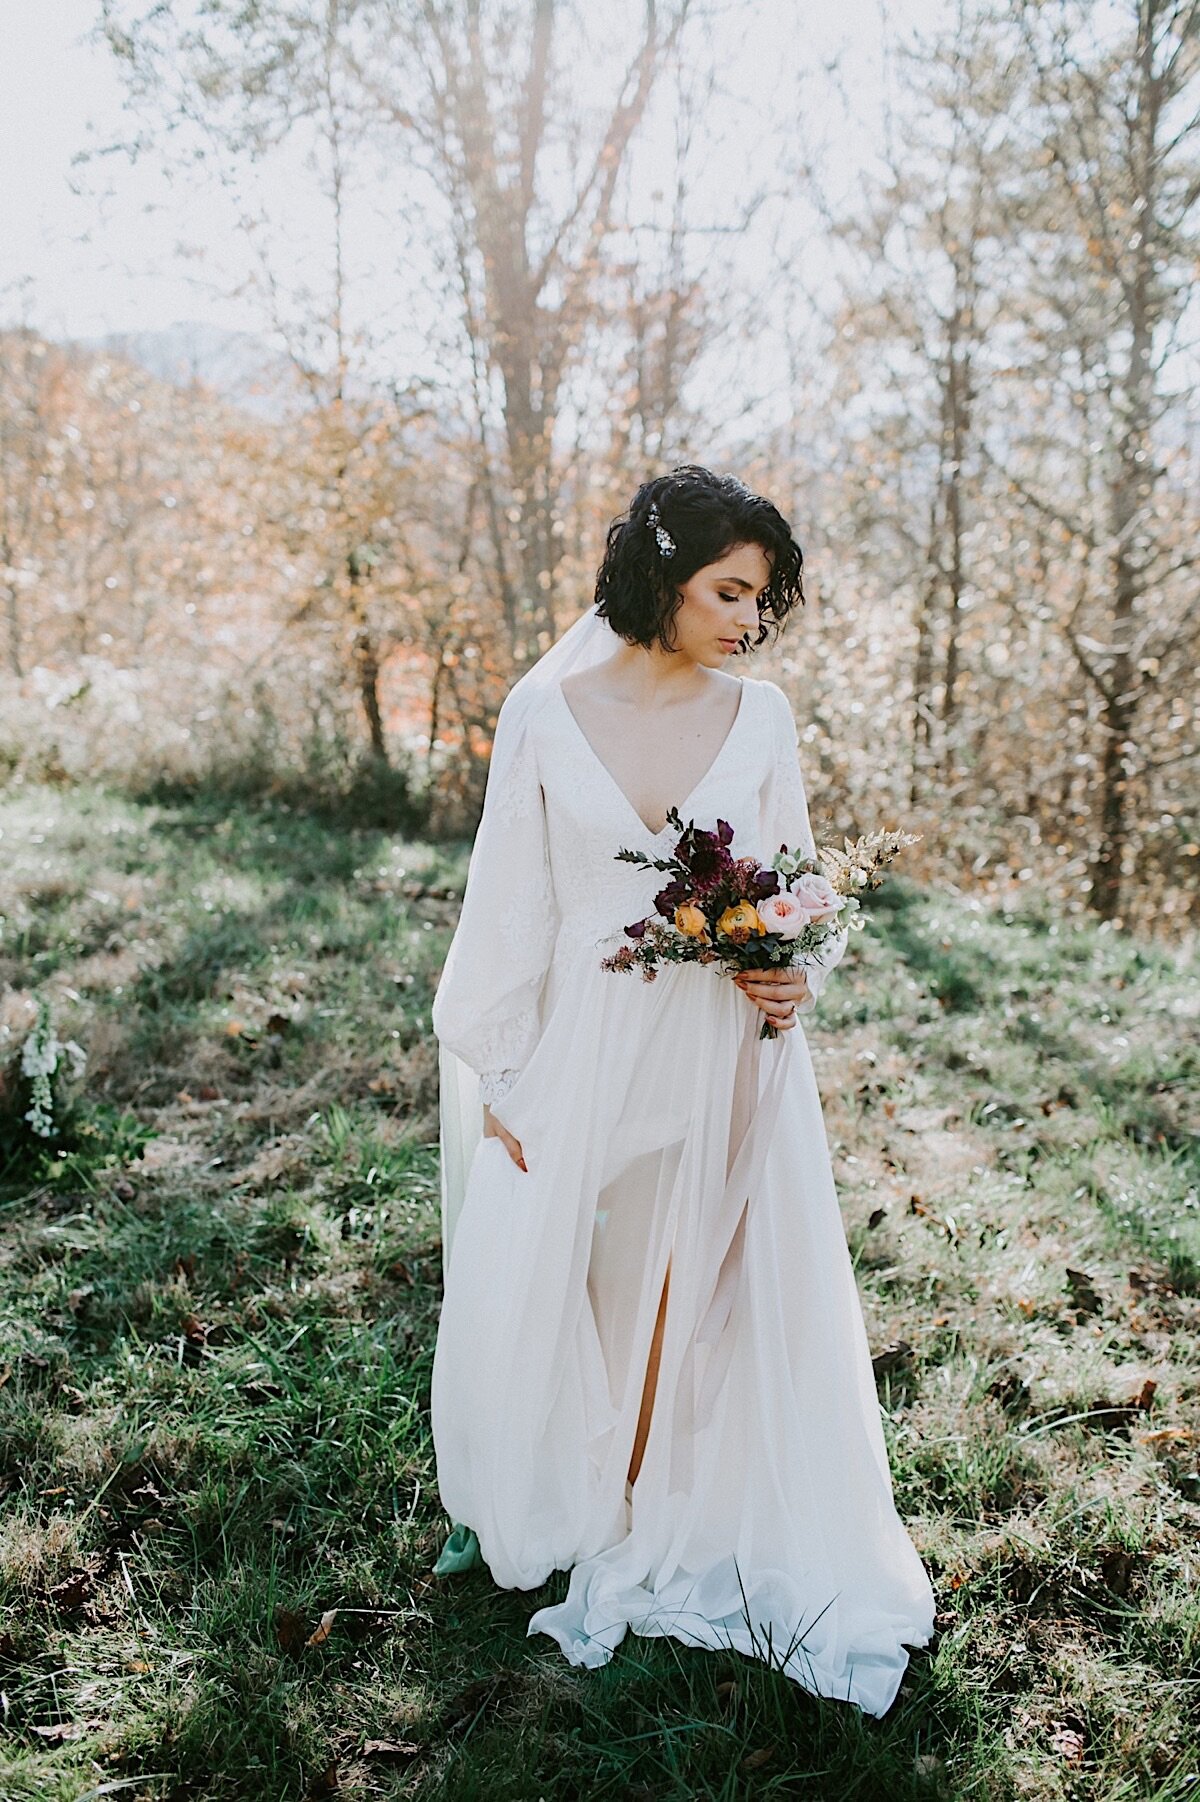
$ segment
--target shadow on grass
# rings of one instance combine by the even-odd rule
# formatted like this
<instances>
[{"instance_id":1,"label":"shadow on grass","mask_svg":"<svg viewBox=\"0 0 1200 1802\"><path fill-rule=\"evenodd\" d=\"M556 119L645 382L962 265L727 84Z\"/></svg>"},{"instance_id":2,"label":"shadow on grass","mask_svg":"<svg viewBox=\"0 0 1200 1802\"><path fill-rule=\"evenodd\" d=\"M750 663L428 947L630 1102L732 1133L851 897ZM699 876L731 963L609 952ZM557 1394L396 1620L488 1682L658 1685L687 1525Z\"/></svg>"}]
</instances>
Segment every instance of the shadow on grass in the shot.
<instances>
[{"instance_id":1,"label":"shadow on grass","mask_svg":"<svg viewBox=\"0 0 1200 1802\"><path fill-rule=\"evenodd\" d=\"M221 814L235 808L272 815L289 813L344 830L368 829L415 837L428 829L430 822L429 800L407 763L388 762L369 756L351 756L344 750L303 767L274 767L271 758L254 758L192 778L161 778L136 790L137 801Z\"/></svg>"}]
</instances>

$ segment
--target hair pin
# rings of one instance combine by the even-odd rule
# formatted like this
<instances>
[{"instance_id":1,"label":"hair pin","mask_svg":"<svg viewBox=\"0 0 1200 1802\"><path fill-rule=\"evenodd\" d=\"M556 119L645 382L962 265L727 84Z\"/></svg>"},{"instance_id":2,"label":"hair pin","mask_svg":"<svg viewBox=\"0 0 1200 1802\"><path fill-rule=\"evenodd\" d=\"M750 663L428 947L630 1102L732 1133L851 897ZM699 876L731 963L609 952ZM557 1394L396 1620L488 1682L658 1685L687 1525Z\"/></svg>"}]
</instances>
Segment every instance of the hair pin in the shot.
<instances>
[{"instance_id":1,"label":"hair pin","mask_svg":"<svg viewBox=\"0 0 1200 1802\"><path fill-rule=\"evenodd\" d=\"M666 529L661 523L657 503L652 503L647 518L647 524L653 529L660 552L664 558L669 558L676 553L677 547L674 540Z\"/></svg>"}]
</instances>

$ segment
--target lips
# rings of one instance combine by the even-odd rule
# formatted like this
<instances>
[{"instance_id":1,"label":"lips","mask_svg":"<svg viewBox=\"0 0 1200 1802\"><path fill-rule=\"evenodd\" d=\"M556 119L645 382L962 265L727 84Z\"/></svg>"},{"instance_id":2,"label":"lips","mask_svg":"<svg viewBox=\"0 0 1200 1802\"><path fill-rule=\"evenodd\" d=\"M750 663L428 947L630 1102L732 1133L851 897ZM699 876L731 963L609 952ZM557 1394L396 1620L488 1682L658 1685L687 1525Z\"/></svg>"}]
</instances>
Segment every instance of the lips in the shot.
<instances>
[{"instance_id":1,"label":"lips","mask_svg":"<svg viewBox=\"0 0 1200 1802\"><path fill-rule=\"evenodd\" d=\"M731 653L737 649L740 643L740 639L720 639L718 642L727 653Z\"/></svg>"}]
</instances>

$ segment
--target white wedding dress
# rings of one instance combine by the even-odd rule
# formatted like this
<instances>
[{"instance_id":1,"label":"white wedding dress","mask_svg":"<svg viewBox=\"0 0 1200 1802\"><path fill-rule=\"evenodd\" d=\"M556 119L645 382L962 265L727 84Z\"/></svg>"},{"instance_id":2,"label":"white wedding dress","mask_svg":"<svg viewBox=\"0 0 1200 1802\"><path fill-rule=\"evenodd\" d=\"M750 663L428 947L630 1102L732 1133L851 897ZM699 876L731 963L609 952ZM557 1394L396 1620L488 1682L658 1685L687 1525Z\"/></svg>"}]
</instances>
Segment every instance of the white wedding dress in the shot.
<instances>
[{"instance_id":1,"label":"white wedding dress","mask_svg":"<svg viewBox=\"0 0 1200 1802\"><path fill-rule=\"evenodd\" d=\"M586 737L556 679L514 690L503 708L461 919L433 1005L442 1052L444 1294L432 1375L432 1421L440 1496L458 1534L470 1528L497 1584L530 1590L559 1568L572 1571L565 1600L534 1612L527 1631L551 1634L572 1664L604 1664L628 1630L764 1657L810 1691L882 1715L894 1700L912 1647L929 1642L935 1606L927 1574L896 1510L861 1307L837 1201L821 1107L803 1027L760 1041L761 1014L714 968L669 966L652 982L600 968L627 924L649 913L664 876L613 859L623 845L668 856L675 834L648 830ZM735 855L813 846L790 705L775 684L744 678L739 710L720 752L679 810L699 825L732 824ZM670 1280L653 1413L628 1515L625 1484L668 1256ZM479 1139L480 1082L497 1118L521 1141L528 1169L522 1173L497 1138ZM843 932L809 972L808 1014L846 946ZM594 611L585 632L592 662L600 649Z\"/></svg>"}]
</instances>

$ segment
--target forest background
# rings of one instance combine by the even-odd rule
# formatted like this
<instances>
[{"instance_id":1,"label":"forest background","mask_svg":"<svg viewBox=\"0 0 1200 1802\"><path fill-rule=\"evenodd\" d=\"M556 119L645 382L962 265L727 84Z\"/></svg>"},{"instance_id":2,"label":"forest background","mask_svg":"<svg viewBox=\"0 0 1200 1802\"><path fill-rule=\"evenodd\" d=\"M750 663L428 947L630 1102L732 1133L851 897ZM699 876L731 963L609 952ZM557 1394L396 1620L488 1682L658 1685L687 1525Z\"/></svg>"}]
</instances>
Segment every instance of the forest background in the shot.
<instances>
[{"instance_id":1,"label":"forest background","mask_svg":"<svg viewBox=\"0 0 1200 1802\"><path fill-rule=\"evenodd\" d=\"M399 827L461 836L477 815L496 710L511 681L587 605L606 526L644 475L687 459L735 470L789 511L806 552L808 606L762 665L792 693L817 810L847 832L898 823L924 836L909 871L995 891L1046 883L1063 907L1176 935L1194 913L1200 834L1196 804L1197 202L1200 197L1197 8L1167 0L961 0L847 12L852 36L836 36L831 7L535 0L524 6L406 0L202 0L166 7L106 0L85 21L121 83L120 129L81 147L72 167L97 249L124 188L171 215L196 294L235 299L250 332L204 324L64 338L40 325L35 281L7 287L0 378L0 767L6 780L99 778L143 793L195 786L321 802Z\"/></svg>"},{"instance_id":2,"label":"forest background","mask_svg":"<svg viewBox=\"0 0 1200 1802\"><path fill-rule=\"evenodd\" d=\"M763 1794L899 1802L1192 1802L1200 1782L1200 1200L1196 957L1200 0L0 0L0 634L0 1794L17 1802L531 1801L693 1802ZM427 1404L443 1277L432 998L455 922L499 704L512 680L588 604L606 527L644 476L686 458L736 471L784 505L805 548L807 605L753 662L791 696L817 839L890 827L917 833L807 1027L899 1508L935 1586L936 1626L883 1721L809 1695L762 1661L629 1634L604 1670L573 1669L525 1624L568 1580L505 1593L484 1569L433 1574L445 1538Z\"/></svg>"}]
</instances>

